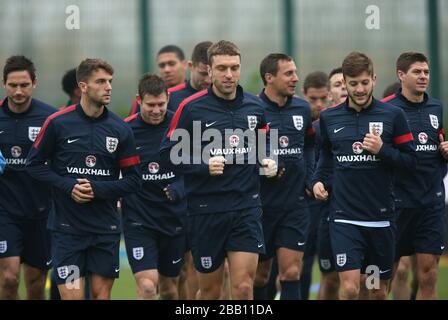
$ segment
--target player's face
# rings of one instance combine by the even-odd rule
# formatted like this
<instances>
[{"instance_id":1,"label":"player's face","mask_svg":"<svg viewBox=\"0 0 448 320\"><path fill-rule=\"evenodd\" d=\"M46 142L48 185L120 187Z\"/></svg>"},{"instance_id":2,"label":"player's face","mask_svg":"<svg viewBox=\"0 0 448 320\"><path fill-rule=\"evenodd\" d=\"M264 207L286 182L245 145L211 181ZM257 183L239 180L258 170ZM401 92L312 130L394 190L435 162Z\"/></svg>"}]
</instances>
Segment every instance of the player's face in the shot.
<instances>
[{"instance_id":1,"label":"player's face","mask_svg":"<svg viewBox=\"0 0 448 320\"><path fill-rule=\"evenodd\" d=\"M191 64L190 68L191 70L190 75L192 84L195 89L200 90L205 89L211 84L211 80L210 76L208 72L208 65L205 64L200 62L195 66Z\"/></svg>"},{"instance_id":2,"label":"player's face","mask_svg":"<svg viewBox=\"0 0 448 320\"><path fill-rule=\"evenodd\" d=\"M169 88L180 84L184 81L187 61L181 61L175 53L168 52L170 53L163 53L158 56L157 60L157 64L159 68L159 72L161 77L164 81L167 88Z\"/></svg>"},{"instance_id":3,"label":"player's face","mask_svg":"<svg viewBox=\"0 0 448 320\"><path fill-rule=\"evenodd\" d=\"M214 88L224 96L230 96L236 93L237 86L239 82L240 78L241 65L240 62L240 57L236 55L235 56L225 55L217 55L212 58L212 65L210 69L210 74Z\"/></svg>"},{"instance_id":4,"label":"player's face","mask_svg":"<svg viewBox=\"0 0 448 320\"><path fill-rule=\"evenodd\" d=\"M81 91L87 95L88 99L98 106L108 105L110 103L111 99L112 83L113 77L103 69L98 70L93 72L89 78L86 83L80 81L81 87Z\"/></svg>"},{"instance_id":5,"label":"player's face","mask_svg":"<svg viewBox=\"0 0 448 320\"><path fill-rule=\"evenodd\" d=\"M367 70L360 75L355 77L346 76L345 81L348 94L351 102L360 107L364 107L370 104L372 97L373 93L373 89L376 81L376 76L369 75Z\"/></svg>"},{"instance_id":6,"label":"player's face","mask_svg":"<svg viewBox=\"0 0 448 320\"><path fill-rule=\"evenodd\" d=\"M312 112L313 118L316 118L322 110L324 108L328 105L328 91L327 87L316 88L310 87L304 95L305 100L307 100L310 105Z\"/></svg>"},{"instance_id":7,"label":"player's face","mask_svg":"<svg viewBox=\"0 0 448 320\"><path fill-rule=\"evenodd\" d=\"M405 73L401 71L398 71L398 75L401 81L403 87L407 89L415 95L422 95L427 89L429 84L430 74L429 67L426 62L415 62L410 66L409 71Z\"/></svg>"},{"instance_id":8,"label":"player's face","mask_svg":"<svg viewBox=\"0 0 448 320\"><path fill-rule=\"evenodd\" d=\"M168 97L165 92L157 96L145 94L143 98L140 102L141 108L141 115L144 121L148 123L153 125L157 125L164 121L167 110Z\"/></svg>"},{"instance_id":9,"label":"player's face","mask_svg":"<svg viewBox=\"0 0 448 320\"><path fill-rule=\"evenodd\" d=\"M290 61L280 60L278 63L278 71L276 76L272 76L272 82L270 83L275 90L276 90L279 95L284 96L292 96L295 94L296 86L299 80L297 73L297 69L294 61Z\"/></svg>"},{"instance_id":10,"label":"player's face","mask_svg":"<svg viewBox=\"0 0 448 320\"><path fill-rule=\"evenodd\" d=\"M33 82L30 75L28 71L15 71L8 74L6 81L2 84L4 85L4 89L9 100L14 104L18 106L22 106L28 104L32 97L32 93L34 88L36 84L36 81Z\"/></svg>"},{"instance_id":11,"label":"player's face","mask_svg":"<svg viewBox=\"0 0 448 320\"><path fill-rule=\"evenodd\" d=\"M329 96L331 101L335 104L339 104L345 101L347 97L348 96L347 91L345 84L343 80L343 74L341 73L337 73L332 76L329 80L330 84L330 94Z\"/></svg>"}]
</instances>

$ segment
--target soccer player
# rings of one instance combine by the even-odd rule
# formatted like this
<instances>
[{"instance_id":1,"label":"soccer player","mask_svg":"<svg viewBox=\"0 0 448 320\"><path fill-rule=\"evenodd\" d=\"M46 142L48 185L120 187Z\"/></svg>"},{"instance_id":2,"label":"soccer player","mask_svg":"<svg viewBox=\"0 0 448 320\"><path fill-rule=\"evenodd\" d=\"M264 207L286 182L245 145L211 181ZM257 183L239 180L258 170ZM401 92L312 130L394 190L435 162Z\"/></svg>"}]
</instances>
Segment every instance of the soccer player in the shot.
<instances>
[{"instance_id":1,"label":"soccer player","mask_svg":"<svg viewBox=\"0 0 448 320\"><path fill-rule=\"evenodd\" d=\"M119 275L119 248L121 223L117 210L117 198L138 191L141 185L139 165L140 161L137 153L132 131L128 124L107 109L106 105L110 103L112 87L113 69L108 63L100 59L86 59L77 67L77 80L82 93L80 103L55 113L47 119L28 156L27 163L28 172L36 179L52 186L53 203L49 219L49 227L52 233L52 258L57 277L58 286L62 299L80 299L84 298L83 280L88 275L92 299L110 299L110 293L114 280ZM122 179L118 179L121 171Z\"/></svg>"},{"instance_id":2,"label":"soccer player","mask_svg":"<svg viewBox=\"0 0 448 320\"><path fill-rule=\"evenodd\" d=\"M176 86L169 88L168 92L170 96L168 105L168 109L175 112L183 100L196 93L207 88L211 84L211 80L208 71L207 49L213 44L209 41L205 41L197 44L194 48L192 54L191 61L188 62L188 66L190 70L190 79Z\"/></svg>"},{"instance_id":3,"label":"soccer player","mask_svg":"<svg viewBox=\"0 0 448 320\"><path fill-rule=\"evenodd\" d=\"M278 155L279 171L276 179L261 177L261 197L263 208L263 228L266 250L266 254L260 255L255 282L255 290L259 299L266 299L266 294L256 292L265 289L268 282L272 264L273 256L277 255L279 277L281 289L280 300L300 300L300 277L303 254L305 248L309 218L308 204L305 198L305 189L307 185L310 191L310 186L314 164L314 131L312 124L310 107L306 101L294 96L296 86L299 80L296 66L292 58L282 53L273 53L264 58L260 66L260 74L264 84L264 88L259 96L264 103L266 116L270 129L278 130L279 141L278 148L270 151Z\"/></svg>"},{"instance_id":4,"label":"soccer player","mask_svg":"<svg viewBox=\"0 0 448 320\"><path fill-rule=\"evenodd\" d=\"M68 95L69 99L66 104L66 106L70 106L79 103L81 98L81 91L78 85L76 77L76 68L75 68L68 70L64 75L62 79L62 88L64 92Z\"/></svg>"},{"instance_id":5,"label":"soccer player","mask_svg":"<svg viewBox=\"0 0 448 320\"><path fill-rule=\"evenodd\" d=\"M329 229L329 223L330 201L327 201L320 203L320 219L317 232L317 253L321 275L318 296L318 300L338 300L339 278L335 266L331 244ZM329 98L330 104L335 105L343 103L348 96L344 80L343 79L342 68L339 67L332 70L329 75L328 80ZM316 133L316 158L318 158L318 153L320 149L319 140L320 142L320 123L318 119L313 123Z\"/></svg>"},{"instance_id":6,"label":"soccer player","mask_svg":"<svg viewBox=\"0 0 448 320\"><path fill-rule=\"evenodd\" d=\"M183 263L186 241L184 222L186 214L186 202L183 178L178 176L173 172L163 167L160 163L159 149L162 138L172 119L174 113L167 111L168 99L168 93L163 81L159 76L147 74L142 77L139 83L139 102L142 111L124 120L132 127L140 156L143 187L141 191L124 197L122 202L123 226L128 259L137 282L139 299L156 299L157 285L160 285L160 299L178 299L178 277Z\"/></svg>"},{"instance_id":7,"label":"soccer player","mask_svg":"<svg viewBox=\"0 0 448 320\"><path fill-rule=\"evenodd\" d=\"M346 102L324 111L320 114L321 146L320 157L313 181L313 190L316 198L324 201L328 199L328 178L332 178L331 187L330 232L331 242L340 279L340 299L358 299L360 287L360 272L365 273L370 265L379 277L373 284L369 294L369 299L387 299L387 286L392 274L395 241L394 228L393 177L398 168L407 168L411 169L416 167L415 144L404 113L401 109L392 107L373 98L373 90L376 80L371 59L362 53L352 52L344 60L342 65L343 73L349 97Z\"/></svg>"},{"instance_id":8,"label":"soccer player","mask_svg":"<svg viewBox=\"0 0 448 320\"><path fill-rule=\"evenodd\" d=\"M188 63L182 50L182 49L175 45L167 45L160 49L157 55L157 64L159 71L160 77L164 80L166 88L169 88L185 83L186 75L186 71Z\"/></svg>"},{"instance_id":9,"label":"soccer player","mask_svg":"<svg viewBox=\"0 0 448 320\"><path fill-rule=\"evenodd\" d=\"M312 278L312 269L315 255L316 255L318 247L318 238L317 234L323 210L325 206L321 201L317 201L312 197L307 199L309 206L310 221L303 260L303 265L301 279L300 283L301 287L301 298L308 301L310 287ZM313 126L317 134L316 137L319 136L319 132L318 123L314 120L318 120L320 113L329 103L328 75L323 72L317 71L309 74L305 77L302 91L305 99L309 104L311 108L313 122ZM315 150L318 150L318 144L319 140L316 140ZM315 158L318 159L318 154L315 154Z\"/></svg>"},{"instance_id":10,"label":"soccer player","mask_svg":"<svg viewBox=\"0 0 448 320\"><path fill-rule=\"evenodd\" d=\"M66 107L71 106L80 102L81 96L81 91L78 85L76 77L76 68L68 70L63 76L61 82L63 91L68 95L69 99L65 105L58 108L61 110ZM50 279L50 300L61 300L60 296L59 291L57 287L56 280L56 273L52 271ZM85 291L85 296L88 300L90 291L88 279L85 279L84 283Z\"/></svg>"},{"instance_id":11,"label":"soccer player","mask_svg":"<svg viewBox=\"0 0 448 320\"><path fill-rule=\"evenodd\" d=\"M45 284L47 272L51 265L50 236L46 228L51 196L49 188L32 178L25 170L26 157L42 126L48 116L57 111L54 107L48 105L32 97L33 91L37 84L35 66L31 60L23 56L11 56L7 60L3 70L3 86L7 96L0 106L0 149L6 159L2 158L2 167L7 164L5 171L0 178L0 299L19 299L18 290L20 275L20 264L23 264L24 275L27 299L45 299Z\"/></svg>"},{"instance_id":12,"label":"soccer player","mask_svg":"<svg viewBox=\"0 0 448 320\"><path fill-rule=\"evenodd\" d=\"M437 276L439 260L445 246L445 192L443 180L447 170L446 159L439 150L440 144L444 140L443 119L443 108L441 102L430 96L426 93L430 78L430 73L428 60L424 54L416 52L404 52L398 58L396 64L396 72L401 84L401 89L384 100L398 107L406 113L412 133L416 142L416 152L418 160L418 165L416 169L410 171L403 168L397 171L395 187L396 205L398 209L397 231L398 243L396 259L416 253L418 282L417 299L437 299Z\"/></svg>"},{"instance_id":13,"label":"soccer player","mask_svg":"<svg viewBox=\"0 0 448 320\"><path fill-rule=\"evenodd\" d=\"M340 67L339 67L332 70L329 75L328 87L329 89L329 99L332 105L333 104L339 104L344 102L348 96L347 91L345 84L343 80L342 68Z\"/></svg>"},{"instance_id":14,"label":"soccer player","mask_svg":"<svg viewBox=\"0 0 448 320\"><path fill-rule=\"evenodd\" d=\"M181 85L186 84L186 71L188 62L184 59L186 58L182 49L175 45L167 45L160 49L157 55L157 64L159 71L160 76L164 81L167 88L170 88ZM137 94L131 109L130 116L140 111L140 106L138 103L137 98L138 94Z\"/></svg>"},{"instance_id":15,"label":"soccer player","mask_svg":"<svg viewBox=\"0 0 448 320\"><path fill-rule=\"evenodd\" d=\"M241 64L240 51L236 45L228 41L219 41L211 46L208 50L212 86L184 100L177 110L161 148L161 155L165 162L177 163L176 169L184 173L188 200L188 236L191 242L192 253L195 266L198 271L200 299L219 299L223 280L224 260L227 255L229 265L232 299L253 299L253 283L257 266L258 253L264 253L264 243L261 222L261 210L258 169L253 152L258 149L250 134L261 130L269 131L260 99L245 93L239 84ZM268 157L259 161L267 176L275 176L277 172L276 162ZM205 140L213 134L213 142L210 146ZM182 135L181 142L177 145L178 135ZM177 154L182 157L180 162L176 158ZM184 147L177 151L179 145Z\"/></svg>"}]
</instances>

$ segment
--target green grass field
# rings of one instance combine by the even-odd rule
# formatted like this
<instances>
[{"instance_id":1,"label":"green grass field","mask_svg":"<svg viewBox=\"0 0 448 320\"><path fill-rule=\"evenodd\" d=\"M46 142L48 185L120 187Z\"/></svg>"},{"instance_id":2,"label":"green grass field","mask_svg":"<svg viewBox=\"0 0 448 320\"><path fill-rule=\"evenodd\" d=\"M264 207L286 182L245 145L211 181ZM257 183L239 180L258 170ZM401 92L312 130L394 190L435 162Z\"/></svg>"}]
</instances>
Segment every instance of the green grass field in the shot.
<instances>
[{"instance_id":1,"label":"green grass field","mask_svg":"<svg viewBox=\"0 0 448 320\"><path fill-rule=\"evenodd\" d=\"M136 285L125 254L124 245L122 242L120 253L120 262L121 266L120 277L115 281L112 293L112 299L117 300L136 300ZM438 287L439 299L444 300L448 300L448 256L443 256L439 266L439 274ZM310 299L316 299L319 280L319 269L317 263L314 263L313 270L313 278ZM25 292L23 282L21 282L19 292L21 297L25 297ZM49 294L49 281L47 281L47 297Z\"/></svg>"}]
</instances>

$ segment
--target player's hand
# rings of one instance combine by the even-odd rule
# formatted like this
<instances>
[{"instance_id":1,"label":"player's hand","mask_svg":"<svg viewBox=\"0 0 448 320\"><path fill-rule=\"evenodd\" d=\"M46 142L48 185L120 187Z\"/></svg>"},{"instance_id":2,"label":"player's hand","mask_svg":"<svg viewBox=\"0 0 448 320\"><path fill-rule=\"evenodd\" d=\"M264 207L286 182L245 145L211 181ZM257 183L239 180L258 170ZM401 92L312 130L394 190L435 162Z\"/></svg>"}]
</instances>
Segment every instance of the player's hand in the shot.
<instances>
[{"instance_id":1,"label":"player's hand","mask_svg":"<svg viewBox=\"0 0 448 320\"><path fill-rule=\"evenodd\" d=\"M328 192L326 191L324 186L322 182L317 182L313 187L313 192L316 199L324 201L328 200Z\"/></svg>"},{"instance_id":2,"label":"player's hand","mask_svg":"<svg viewBox=\"0 0 448 320\"><path fill-rule=\"evenodd\" d=\"M169 201L173 202L177 199L176 198L171 188L170 187L171 185L170 184L166 186L163 190L165 193L165 194Z\"/></svg>"},{"instance_id":3,"label":"player's hand","mask_svg":"<svg viewBox=\"0 0 448 320\"><path fill-rule=\"evenodd\" d=\"M363 149L364 149L375 155L378 154L383 144L383 142L378 132L377 128L374 127L372 131L374 132L372 133L367 133L363 141Z\"/></svg>"},{"instance_id":4,"label":"player's hand","mask_svg":"<svg viewBox=\"0 0 448 320\"><path fill-rule=\"evenodd\" d=\"M448 160L448 141L444 141L444 137L442 133L441 135L440 133L439 138L440 141L439 150L441 154L445 160Z\"/></svg>"},{"instance_id":5,"label":"player's hand","mask_svg":"<svg viewBox=\"0 0 448 320\"><path fill-rule=\"evenodd\" d=\"M276 177L277 179L281 179L285 173L286 171L286 170L284 167L279 169L278 170Z\"/></svg>"},{"instance_id":6,"label":"player's hand","mask_svg":"<svg viewBox=\"0 0 448 320\"><path fill-rule=\"evenodd\" d=\"M209 159L209 172L211 176L215 176L222 175L223 173L226 160L223 156L214 156Z\"/></svg>"},{"instance_id":7,"label":"player's hand","mask_svg":"<svg viewBox=\"0 0 448 320\"><path fill-rule=\"evenodd\" d=\"M264 172L267 177L270 178L277 176L277 164L275 160L269 159L263 159L261 162L262 167L264 168Z\"/></svg>"},{"instance_id":8,"label":"player's hand","mask_svg":"<svg viewBox=\"0 0 448 320\"><path fill-rule=\"evenodd\" d=\"M72 199L76 202L81 204L89 202L94 198L94 193L89 181L86 179L77 179L77 184L73 187L71 195Z\"/></svg>"}]
</instances>

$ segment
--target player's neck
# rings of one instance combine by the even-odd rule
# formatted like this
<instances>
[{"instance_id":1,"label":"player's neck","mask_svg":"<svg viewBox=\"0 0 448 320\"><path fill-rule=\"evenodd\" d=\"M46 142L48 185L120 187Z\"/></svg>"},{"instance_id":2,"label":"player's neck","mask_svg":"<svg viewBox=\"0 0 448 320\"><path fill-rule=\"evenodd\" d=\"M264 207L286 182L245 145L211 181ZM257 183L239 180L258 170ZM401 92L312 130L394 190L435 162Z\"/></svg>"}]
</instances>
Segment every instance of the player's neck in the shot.
<instances>
[{"instance_id":1,"label":"player's neck","mask_svg":"<svg viewBox=\"0 0 448 320\"><path fill-rule=\"evenodd\" d=\"M101 116L104 111L104 105L99 105L96 103L92 101L85 96L83 95L80 102L82 108L85 114L89 117L93 118L97 118Z\"/></svg>"},{"instance_id":2,"label":"player's neck","mask_svg":"<svg viewBox=\"0 0 448 320\"><path fill-rule=\"evenodd\" d=\"M227 94L223 93L216 88L216 86L212 86L213 93L220 98L224 99L225 100L234 100L236 98L237 90L236 90L231 93Z\"/></svg>"},{"instance_id":3,"label":"player's neck","mask_svg":"<svg viewBox=\"0 0 448 320\"><path fill-rule=\"evenodd\" d=\"M288 99L288 97L283 95L278 94L276 91L269 87L265 87L265 94L271 101L276 103L279 107L283 107L286 103Z\"/></svg>"},{"instance_id":4,"label":"player's neck","mask_svg":"<svg viewBox=\"0 0 448 320\"><path fill-rule=\"evenodd\" d=\"M8 99L8 107L11 112L16 113L23 113L27 111L30 107L31 106L32 98L30 98L26 103L22 104L19 105L14 103L11 99Z\"/></svg>"},{"instance_id":5,"label":"player's neck","mask_svg":"<svg viewBox=\"0 0 448 320\"><path fill-rule=\"evenodd\" d=\"M424 101L424 94L416 94L411 91L403 86L401 94L409 101L413 103L420 103Z\"/></svg>"},{"instance_id":6,"label":"player's neck","mask_svg":"<svg viewBox=\"0 0 448 320\"><path fill-rule=\"evenodd\" d=\"M363 105L361 106L357 104L350 98L349 99L349 107L356 110L358 112L362 111L362 110L367 108L371 104L373 100L373 96L371 96L367 102Z\"/></svg>"}]
</instances>

